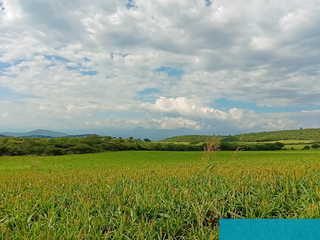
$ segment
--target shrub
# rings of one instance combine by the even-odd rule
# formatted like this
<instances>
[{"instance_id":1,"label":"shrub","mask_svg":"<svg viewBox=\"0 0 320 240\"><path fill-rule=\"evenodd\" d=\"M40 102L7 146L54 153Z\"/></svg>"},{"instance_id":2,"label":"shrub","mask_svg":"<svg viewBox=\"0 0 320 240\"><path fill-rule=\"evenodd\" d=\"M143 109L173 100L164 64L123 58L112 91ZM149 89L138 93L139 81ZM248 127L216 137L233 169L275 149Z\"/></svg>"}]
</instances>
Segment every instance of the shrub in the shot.
<instances>
[{"instance_id":1,"label":"shrub","mask_svg":"<svg viewBox=\"0 0 320 240\"><path fill-rule=\"evenodd\" d=\"M10 155L9 152L9 151L5 146L1 146L3 147L0 147L0 156L6 155Z\"/></svg>"},{"instance_id":2,"label":"shrub","mask_svg":"<svg viewBox=\"0 0 320 240\"><path fill-rule=\"evenodd\" d=\"M72 151L74 153L78 153L82 154L85 153L92 153L94 152L94 148L89 145L85 144L79 144L73 147L68 148L68 151Z\"/></svg>"},{"instance_id":3,"label":"shrub","mask_svg":"<svg viewBox=\"0 0 320 240\"><path fill-rule=\"evenodd\" d=\"M50 146L45 147L44 152L47 155L55 156L58 155L63 155L64 153L63 149L54 147L55 146L48 145ZM37 154L37 155L41 153L40 151L35 153Z\"/></svg>"},{"instance_id":4,"label":"shrub","mask_svg":"<svg viewBox=\"0 0 320 240\"><path fill-rule=\"evenodd\" d=\"M229 151L234 151L238 148L237 147L236 143L230 142L221 142L220 146L221 150L226 151L224 150ZM247 149L246 147L246 150L250 150L252 149Z\"/></svg>"},{"instance_id":5,"label":"shrub","mask_svg":"<svg viewBox=\"0 0 320 240\"><path fill-rule=\"evenodd\" d=\"M116 144L112 142L109 142L101 144L102 149L106 151L117 151L118 149L118 148L117 144Z\"/></svg>"},{"instance_id":6,"label":"shrub","mask_svg":"<svg viewBox=\"0 0 320 240\"><path fill-rule=\"evenodd\" d=\"M310 150L310 146L306 145L307 146L303 146L305 147L301 150Z\"/></svg>"},{"instance_id":7,"label":"shrub","mask_svg":"<svg viewBox=\"0 0 320 240\"><path fill-rule=\"evenodd\" d=\"M273 143L280 148L280 149L284 147L284 144L280 142L275 142L277 143Z\"/></svg>"},{"instance_id":8,"label":"shrub","mask_svg":"<svg viewBox=\"0 0 320 240\"><path fill-rule=\"evenodd\" d=\"M200 141L198 140L193 140L188 142L190 143L188 144L192 145L196 145L200 143Z\"/></svg>"}]
</instances>

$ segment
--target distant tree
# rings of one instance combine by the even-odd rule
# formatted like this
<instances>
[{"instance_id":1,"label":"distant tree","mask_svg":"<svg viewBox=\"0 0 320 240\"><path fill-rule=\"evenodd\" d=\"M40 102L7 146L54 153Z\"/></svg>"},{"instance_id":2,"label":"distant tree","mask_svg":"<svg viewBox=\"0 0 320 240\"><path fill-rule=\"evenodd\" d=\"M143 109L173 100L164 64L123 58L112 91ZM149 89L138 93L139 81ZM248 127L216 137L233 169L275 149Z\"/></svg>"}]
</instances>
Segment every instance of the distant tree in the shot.
<instances>
[{"instance_id":1,"label":"distant tree","mask_svg":"<svg viewBox=\"0 0 320 240\"><path fill-rule=\"evenodd\" d=\"M115 143L110 141L110 142L105 143L101 144L102 149L106 151L115 151L119 150L118 145Z\"/></svg>"},{"instance_id":2,"label":"distant tree","mask_svg":"<svg viewBox=\"0 0 320 240\"><path fill-rule=\"evenodd\" d=\"M301 150L310 150L310 146L308 145L304 146L305 147Z\"/></svg>"},{"instance_id":3,"label":"distant tree","mask_svg":"<svg viewBox=\"0 0 320 240\"><path fill-rule=\"evenodd\" d=\"M92 146L94 145L101 144L102 142L102 137L96 134L91 134L93 135L89 135L84 138L81 139L82 143Z\"/></svg>"},{"instance_id":4,"label":"distant tree","mask_svg":"<svg viewBox=\"0 0 320 240\"><path fill-rule=\"evenodd\" d=\"M5 146L1 146L0 149L0 156L7 155L9 155L9 151Z\"/></svg>"},{"instance_id":5,"label":"distant tree","mask_svg":"<svg viewBox=\"0 0 320 240\"><path fill-rule=\"evenodd\" d=\"M146 137L143 141L147 142L151 142L151 140L147 138Z\"/></svg>"},{"instance_id":6,"label":"distant tree","mask_svg":"<svg viewBox=\"0 0 320 240\"><path fill-rule=\"evenodd\" d=\"M170 143L165 145L164 146L164 150L171 151L175 151L176 150L176 146L178 146L172 143Z\"/></svg>"},{"instance_id":7,"label":"distant tree","mask_svg":"<svg viewBox=\"0 0 320 240\"><path fill-rule=\"evenodd\" d=\"M193 140L188 142L190 143L188 144L192 145L196 145L200 143L200 141L198 140Z\"/></svg>"},{"instance_id":8,"label":"distant tree","mask_svg":"<svg viewBox=\"0 0 320 240\"><path fill-rule=\"evenodd\" d=\"M284 147L284 144L280 142L275 142L277 143L273 143L280 148L280 149Z\"/></svg>"},{"instance_id":9,"label":"distant tree","mask_svg":"<svg viewBox=\"0 0 320 240\"><path fill-rule=\"evenodd\" d=\"M44 152L47 155L55 156L58 155L63 155L64 153L63 149L54 147L55 146L48 145L50 146L45 147ZM41 154L40 149L36 149L36 151L38 150L39 152L34 152L38 155Z\"/></svg>"},{"instance_id":10,"label":"distant tree","mask_svg":"<svg viewBox=\"0 0 320 240\"><path fill-rule=\"evenodd\" d=\"M311 145L311 148L316 149L320 148L320 145L315 143Z\"/></svg>"},{"instance_id":11,"label":"distant tree","mask_svg":"<svg viewBox=\"0 0 320 240\"><path fill-rule=\"evenodd\" d=\"M79 154L87 153L91 153L95 151L94 148L87 144L79 144L73 147L68 148L67 150L72 152L75 153L81 153Z\"/></svg>"}]
</instances>

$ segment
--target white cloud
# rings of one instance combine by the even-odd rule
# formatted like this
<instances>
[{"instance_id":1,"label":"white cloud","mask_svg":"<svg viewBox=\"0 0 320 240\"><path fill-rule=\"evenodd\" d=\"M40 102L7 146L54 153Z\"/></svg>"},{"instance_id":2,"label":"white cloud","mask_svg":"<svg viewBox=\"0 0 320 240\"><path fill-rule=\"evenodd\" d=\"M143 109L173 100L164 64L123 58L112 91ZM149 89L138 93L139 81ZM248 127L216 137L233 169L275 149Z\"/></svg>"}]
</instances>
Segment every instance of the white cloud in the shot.
<instances>
[{"instance_id":1,"label":"white cloud","mask_svg":"<svg viewBox=\"0 0 320 240\"><path fill-rule=\"evenodd\" d=\"M153 119L153 121L160 124L159 129L167 129L184 128L191 128L197 130L201 129L201 126L196 121L180 118L164 118L162 119Z\"/></svg>"},{"instance_id":2,"label":"white cloud","mask_svg":"<svg viewBox=\"0 0 320 240\"><path fill-rule=\"evenodd\" d=\"M195 99L188 99L183 97L173 98L161 97L156 100L155 104L147 103L142 104L140 108L148 110L152 112L163 113L178 113L185 116L194 117L223 120L240 120L243 116L243 110L234 108L226 112L209 107L205 107L199 106L200 102Z\"/></svg>"},{"instance_id":3,"label":"white cloud","mask_svg":"<svg viewBox=\"0 0 320 240\"><path fill-rule=\"evenodd\" d=\"M0 11L0 86L16 93L30 95L17 101L10 98L1 107L6 116L0 119L1 126L28 124L34 126L42 125L63 128L83 128L85 123L102 122L95 113L127 113L121 126L133 126L135 121L129 114L150 112L157 120L152 124L150 119L145 124L151 128L166 128L186 126L195 129L200 126L199 119L204 119L206 126L225 126L230 128L263 130L268 129L291 128L298 124L312 124L287 113L277 114L258 114L246 109L231 107L227 110L214 108L214 101L221 98L272 107L320 106L320 100L320 53L318 41L320 34L317 24L320 19L320 6L316 0L308 0L303 2L269 1L213 1L210 7L206 7L205 1L188 0L184 1L162 0L149 1L139 0L134 2L135 8L126 9L127 1L73 1L2 0L4 10ZM185 71L181 79L155 72L163 65ZM137 92L153 87L159 91L147 96L156 103L145 102ZM295 114L316 116L316 111ZM1 62L12 66L1 70ZM23 123L21 117L31 121ZM83 75L91 72L97 75ZM175 120L181 117L185 120Z\"/></svg>"},{"instance_id":4,"label":"white cloud","mask_svg":"<svg viewBox=\"0 0 320 240\"><path fill-rule=\"evenodd\" d=\"M193 129L197 130L201 129L201 123L192 120L181 118L182 117L176 118L167 118L169 117L161 118L148 118L148 117L137 119L119 119L114 117L110 117L102 121L88 122L83 123L85 126L91 128L119 128L117 129L130 128L141 127L149 129L169 129L182 128Z\"/></svg>"}]
</instances>

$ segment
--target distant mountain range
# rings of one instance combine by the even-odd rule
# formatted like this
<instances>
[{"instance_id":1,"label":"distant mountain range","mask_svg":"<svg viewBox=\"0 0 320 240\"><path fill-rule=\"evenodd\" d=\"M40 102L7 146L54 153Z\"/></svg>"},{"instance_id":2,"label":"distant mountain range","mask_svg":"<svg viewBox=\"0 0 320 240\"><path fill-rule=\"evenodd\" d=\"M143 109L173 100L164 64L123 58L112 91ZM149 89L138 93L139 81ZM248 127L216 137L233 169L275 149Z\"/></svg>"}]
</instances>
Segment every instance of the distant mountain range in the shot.
<instances>
[{"instance_id":1,"label":"distant mountain range","mask_svg":"<svg viewBox=\"0 0 320 240\"><path fill-rule=\"evenodd\" d=\"M135 139L141 139L148 138L153 141L161 140L170 136L176 136L183 135L194 134L194 130L185 128L173 129L147 129L140 127L129 129L121 129L107 128L93 131L92 129L84 129L83 131L89 134L78 134L70 135L62 132L58 132L41 129L36 130L28 132L21 133L7 132L0 132L0 135L7 136L19 137L36 138L45 138L68 137L84 137L93 134L97 134L103 136L107 136L127 138L132 137ZM207 130L205 130L196 132L199 134L208 134Z\"/></svg>"},{"instance_id":2,"label":"distant mountain range","mask_svg":"<svg viewBox=\"0 0 320 240\"><path fill-rule=\"evenodd\" d=\"M0 136L5 136L22 137L39 138L47 138L64 137L68 136L70 135L60 132L56 132L48 130L38 129L33 131L22 133L18 133L4 132L0 133Z\"/></svg>"}]
</instances>

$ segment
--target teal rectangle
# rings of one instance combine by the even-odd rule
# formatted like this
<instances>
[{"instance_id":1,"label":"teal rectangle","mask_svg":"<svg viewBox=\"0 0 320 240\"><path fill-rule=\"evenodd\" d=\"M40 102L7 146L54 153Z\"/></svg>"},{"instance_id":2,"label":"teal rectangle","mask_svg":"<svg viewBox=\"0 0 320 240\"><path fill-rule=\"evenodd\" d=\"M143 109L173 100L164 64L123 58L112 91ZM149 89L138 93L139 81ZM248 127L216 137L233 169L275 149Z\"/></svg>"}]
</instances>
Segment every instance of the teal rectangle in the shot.
<instances>
[{"instance_id":1,"label":"teal rectangle","mask_svg":"<svg viewBox=\"0 0 320 240\"><path fill-rule=\"evenodd\" d=\"M220 219L219 223L220 227L220 240L288 240L320 240L320 219Z\"/></svg>"}]
</instances>

